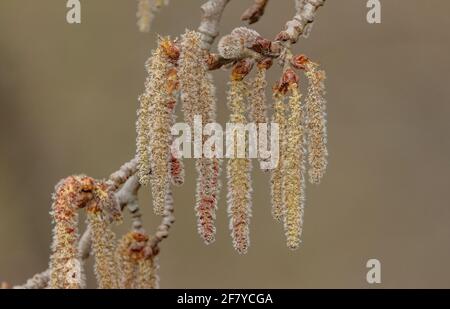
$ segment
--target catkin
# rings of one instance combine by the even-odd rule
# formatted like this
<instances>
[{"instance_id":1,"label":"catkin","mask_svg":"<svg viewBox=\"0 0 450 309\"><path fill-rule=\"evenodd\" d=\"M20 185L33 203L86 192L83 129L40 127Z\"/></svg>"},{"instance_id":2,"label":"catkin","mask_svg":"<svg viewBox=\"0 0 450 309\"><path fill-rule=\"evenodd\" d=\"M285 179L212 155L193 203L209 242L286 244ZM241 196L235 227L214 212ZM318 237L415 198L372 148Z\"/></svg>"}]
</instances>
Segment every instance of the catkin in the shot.
<instances>
[{"instance_id":1,"label":"catkin","mask_svg":"<svg viewBox=\"0 0 450 309\"><path fill-rule=\"evenodd\" d=\"M309 82L308 93L306 100L306 105L307 121L306 125L307 129L307 133L309 176L309 181L314 184L319 184L326 171L328 154L327 145L326 101L324 97L325 93L325 87L324 82L325 78L325 72L321 70L318 70L318 65L310 61L306 62L306 76Z\"/></svg>"},{"instance_id":2,"label":"catkin","mask_svg":"<svg viewBox=\"0 0 450 309\"><path fill-rule=\"evenodd\" d=\"M250 120L256 124L256 129L258 133L258 137L260 136L259 131L259 124L266 124L268 121L266 102L266 90L267 86L266 77L266 73L267 69L263 67L258 67L255 77L248 82L247 86L250 90L249 92L250 114ZM264 163L264 159L260 158L259 161ZM258 142L259 145L259 139Z\"/></svg>"},{"instance_id":3,"label":"catkin","mask_svg":"<svg viewBox=\"0 0 450 309\"><path fill-rule=\"evenodd\" d=\"M175 91L176 89L176 71L167 54L166 49L171 43L166 37L160 41L158 47L147 62L146 67L149 75L146 82L145 88L145 92L140 98L141 107L138 114L137 131L138 135L137 142L137 155L139 159L139 169L138 173L141 185L148 183L148 178L151 170L150 180L152 191L154 213L161 216L164 209L165 200L169 185L170 177L170 149L171 135L170 131L172 122L172 118L169 106L176 103Z\"/></svg>"},{"instance_id":4,"label":"catkin","mask_svg":"<svg viewBox=\"0 0 450 309\"><path fill-rule=\"evenodd\" d=\"M138 9L136 14L137 18L137 26L141 32L149 32L152 23L155 17L155 15L163 6L167 6L170 0L138 0Z\"/></svg>"},{"instance_id":5,"label":"catkin","mask_svg":"<svg viewBox=\"0 0 450 309\"><path fill-rule=\"evenodd\" d=\"M118 243L115 254L117 262L119 273L119 287L122 289L129 289L136 288L136 281L138 270L138 257L130 249L132 245L135 241L135 232L131 232L126 234L122 237Z\"/></svg>"},{"instance_id":6,"label":"catkin","mask_svg":"<svg viewBox=\"0 0 450 309\"><path fill-rule=\"evenodd\" d=\"M114 289L119 287L117 262L115 256L115 244L116 240L115 235L111 228L111 224L114 220L118 222L121 218L119 208L114 194L110 192L104 183L99 183L94 192L95 198L87 205L87 221L90 231L92 245L92 250L95 261L94 268L99 288L104 289Z\"/></svg>"},{"instance_id":7,"label":"catkin","mask_svg":"<svg viewBox=\"0 0 450 309\"><path fill-rule=\"evenodd\" d=\"M284 159L284 176L283 180L284 190L283 201L285 206L284 215L284 224L287 241L287 246L291 249L297 249L301 242L301 238L305 197L305 150L304 146L305 134L303 125L304 123L304 112L301 105L301 96L299 92L298 85L294 83L289 88L290 93L289 104L291 113L288 120L287 127L289 128L286 138L286 153Z\"/></svg>"},{"instance_id":8,"label":"catkin","mask_svg":"<svg viewBox=\"0 0 450 309\"><path fill-rule=\"evenodd\" d=\"M250 244L249 233L249 227L251 215L251 181L250 177L251 167L251 161L247 158L237 158L237 134L234 134L235 149L234 158L229 158L227 167L228 189L227 204L228 202L228 215L230 219L230 224L231 234L233 241L233 245L237 252L241 254L247 253ZM230 122L237 124L246 124L245 111L245 105L244 95L246 91L245 83L243 81L233 80L230 84L230 88L228 96L228 104L231 111Z\"/></svg>"},{"instance_id":9,"label":"catkin","mask_svg":"<svg viewBox=\"0 0 450 309\"><path fill-rule=\"evenodd\" d=\"M287 142L286 141L286 127L287 123L285 103L283 95L278 92L274 94L273 114L273 118L272 122L278 124L279 128L279 148L279 157L277 166L272 170L271 175L271 186L272 208L272 214L273 218L279 221L283 220L284 209L283 194L284 190L283 181L284 167L284 163L283 159L285 155Z\"/></svg>"},{"instance_id":10,"label":"catkin","mask_svg":"<svg viewBox=\"0 0 450 309\"><path fill-rule=\"evenodd\" d=\"M214 122L216 117L215 112L216 101L215 92L215 88L205 60L205 52L201 46L201 37L200 33L193 31L186 31L182 38L181 44L182 48L179 64L179 74L181 90L181 98L185 121L193 128L194 120L195 115L201 116L203 124ZM198 175L196 193L196 201L195 210L197 218L198 231L200 235L207 244L212 243L215 239L215 223L216 211L220 186L219 175L220 177L220 160L217 158L207 158L203 157L196 160L196 167Z\"/></svg>"},{"instance_id":11,"label":"catkin","mask_svg":"<svg viewBox=\"0 0 450 309\"><path fill-rule=\"evenodd\" d=\"M139 261L138 266L138 276L137 278L138 288L143 289L159 289L159 277L157 273L159 266L158 259L155 255L151 257L147 257Z\"/></svg>"},{"instance_id":12,"label":"catkin","mask_svg":"<svg viewBox=\"0 0 450 309\"><path fill-rule=\"evenodd\" d=\"M50 259L50 280L49 287L59 289L76 289L84 287L85 281L80 254L78 248L78 215L77 210L83 207L94 196L89 192L93 187L93 180L87 177L81 176L72 176L63 180L57 184L53 197L53 201L51 214L55 225L53 232L52 253Z\"/></svg>"}]
</instances>

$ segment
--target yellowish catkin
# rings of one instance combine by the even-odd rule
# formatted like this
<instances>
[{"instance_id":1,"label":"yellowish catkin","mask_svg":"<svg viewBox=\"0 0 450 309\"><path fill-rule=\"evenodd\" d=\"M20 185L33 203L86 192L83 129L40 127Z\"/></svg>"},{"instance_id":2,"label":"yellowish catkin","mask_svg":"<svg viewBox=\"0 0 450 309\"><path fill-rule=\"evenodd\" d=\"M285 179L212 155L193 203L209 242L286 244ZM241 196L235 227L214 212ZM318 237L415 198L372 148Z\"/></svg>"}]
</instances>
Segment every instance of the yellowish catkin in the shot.
<instances>
[{"instance_id":1,"label":"yellowish catkin","mask_svg":"<svg viewBox=\"0 0 450 309\"><path fill-rule=\"evenodd\" d=\"M227 171L228 185L228 193L227 197L228 207L228 214L230 221L231 234L233 241L233 246L238 253L243 254L247 253L250 244L249 233L249 227L251 215L251 191L252 191L250 174L251 172L251 161L247 158L235 158L228 159ZM230 122L237 124L246 124L245 111L245 105L244 95L246 91L245 83L243 81L233 80L230 84L230 88L228 96L228 104L231 111ZM235 134L235 157L237 154L237 134Z\"/></svg>"},{"instance_id":2,"label":"yellowish catkin","mask_svg":"<svg viewBox=\"0 0 450 309\"><path fill-rule=\"evenodd\" d=\"M138 288L143 289L159 289L159 277L157 273L159 268L158 258L153 256L151 257L147 257L139 261L138 268L138 276L137 280L138 284Z\"/></svg>"},{"instance_id":3,"label":"yellowish catkin","mask_svg":"<svg viewBox=\"0 0 450 309\"><path fill-rule=\"evenodd\" d=\"M150 151L149 147L150 141L150 97L145 93L139 97L140 106L137 113L138 115L138 119L136 124L137 136L137 156L139 160L138 163L138 176L140 184L145 186L149 184L150 178L150 174L151 170L150 163ZM148 77L148 82L152 77Z\"/></svg>"},{"instance_id":4,"label":"yellowish catkin","mask_svg":"<svg viewBox=\"0 0 450 309\"><path fill-rule=\"evenodd\" d=\"M272 208L272 214L273 218L279 221L283 221L284 207L283 196L284 188L283 184L284 164L283 158L284 158L286 150L286 128L287 122L286 109L284 100L285 96L277 92L274 94L273 115L272 123L278 123L279 129L279 157L277 166L271 171L271 186Z\"/></svg>"},{"instance_id":5,"label":"yellowish catkin","mask_svg":"<svg viewBox=\"0 0 450 309\"><path fill-rule=\"evenodd\" d=\"M284 188L284 192L283 199L285 207L284 216L284 224L288 247L293 250L298 248L301 242L301 238L305 198L305 150L304 146L305 134L303 125L304 123L304 112L301 105L301 96L299 92L298 85L294 83L289 88L290 93L289 104L291 113L288 120L287 126L288 128L286 139L287 144L286 149L286 153L284 159L284 176L283 180Z\"/></svg>"},{"instance_id":6,"label":"yellowish catkin","mask_svg":"<svg viewBox=\"0 0 450 309\"><path fill-rule=\"evenodd\" d=\"M141 32L149 32L156 13L164 6L168 6L169 0L138 0L138 7L136 15L137 17L137 26Z\"/></svg>"},{"instance_id":7,"label":"yellowish catkin","mask_svg":"<svg viewBox=\"0 0 450 309\"><path fill-rule=\"evenodd\" d=\"M114 289L119 288L117 262L115 258L115 244L116 240L115 235L111 228L111 223L116 217L115 211L118 211L118 205L115 205L114 194L108 191L107 186L103 183L99 183L94 191L95 197L86 207L87 215L87 223L90 229L93 256L95 260L94 264L94 268L99 288L104 289Z\"/></svg>"},{"instance_id":8,"label":"yellowish catkin","mask_svg":"<svg viewBox=\"0 0 450 309\"><path fill-rule=\"evenodd\" d=\"M305 74L309 82L308 93L306 100L307 134L309 174L309 181L314 184L319 184L325 173L328 163L327 159L328 155L327 144L327 128L326 113L325 86L324 81L326 77L324 71L318 69L318 65L310 61L309 60L306 64Z\"/></svg>"},{"instance_id":9,"label":"yellowish catkin","mask_svg":"<svg viewBox=\"0 0 450 309\"><path fill-rule=\"evenodd\" d=\"M148 176L151 170L150 182L152 190L153 204L154 212L158 215L162 215L164 208L166 195L168 190L170 178L170 155L171 135L170 131L172 122L172 117L169 106L176 103L175 93L176 87L176 71L167 53L168 48L171 44L168 38L160 39L158 48L153 53L146 65L147 71L149 75L146 82L145 91L140 100L141 105L138 113L139 117L137 124L137 155L139 159L139 169L138 173L141 185L148 183Z\"/></svg>"},{"instance_id":10,"label":"yellowish catkin","mask_svg":"<svg viewBox=\"0 0 450 309\"><path fill-rule=\"evenodd\" d=\"M138 19L137 24L138 27L141 32L149 32L151 24L154 18L154 12L152 11L151 2L153 0L138 0L138 8L137 13L136 15Z\"/></svg>"},{"instance_id":11,"label":"yellowish catkin","mask_svg":"<svg viewBox=\"0 0 450 309\"><path fill-rule=\"evenodd\" d=\"M49 287L57 289L78 289L84 287L85 281L81 258L78 249L78 215L77 210L85 206L88 201L93 198L91 191L94 185L93 179L83 176L72 176L63 180L57 184L53 197L53 201L51 214L55 225L53 232L53 240L51 248L52 251L50 259L50 278Z\"/></svg>"},{"instance_id":12,"label":"yellowish catkin","mask_svg":"<svg viewBox=\"0 0 450 309\"><path fill-rule=\"evenodd\" d=\"M257 71L255 77L248 82L246 86L250 89L249 93L250 115L250 120L255 123L259 138L259 124L266 124L268 121L266 102L266 91L267 85L266 78L266 74L267 68L258 66ZM266 160L262 158L258 158L261 164ZM266 172L268 170L263 170ZM259 146L259 139L258 143Z\"/></svg>"},{"instance_id":13,"label":"yellowish catkin","mask_svg":"<svg viewBox=\"0 0 450 309\"><path fill-rule=\"evenodd\" d=\"M119 287L122 289L131 289L136 288L136 281L138 269L138 259L136 255L130 249L132 245L135 241L135 237L134 231L126 234L122 237L118 243L115 254L117 262L119 273Z\"/></svg>"},{"instance_id":14,"label":"yellowish catkin","mask_svg":"<svg viewBox=\"0 0 450 309\"><path fill-rule=\"evenodd\" d=\"M179 64L179 74L181 90L181 97L185 121L192 127L196 115L201 116L203 124L214 122L216 117L215 112L216 101L215 92L215 88L205 60L206 58L205 52L201 46L201 37L200 33L188 30L183 36L181 44L182 48ZM196 160L196 167L198 175L196 193L196 204L195 209L197 218L198 232L207 245L215 241L215 220L220 184L219 178L220 174L220 160L217 158L207 158L203 157Z\"/></svg>"}]
</instances>

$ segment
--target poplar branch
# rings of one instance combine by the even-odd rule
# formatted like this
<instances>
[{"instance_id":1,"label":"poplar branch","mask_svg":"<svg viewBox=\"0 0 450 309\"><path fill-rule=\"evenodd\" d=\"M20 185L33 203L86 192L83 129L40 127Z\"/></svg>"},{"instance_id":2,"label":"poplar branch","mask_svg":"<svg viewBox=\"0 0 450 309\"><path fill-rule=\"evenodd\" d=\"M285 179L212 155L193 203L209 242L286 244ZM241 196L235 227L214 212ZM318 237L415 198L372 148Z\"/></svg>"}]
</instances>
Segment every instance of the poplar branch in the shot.
<instances>
[{"instance_id":1,"label":"poplar branch","mask_svg":"<svg viewBox=\"0 0 450 309\"><path fill-rule=\"evenodd\" d=\"M277 41L289 41L292 43L296 43L301 35L304 34L314 21L316 16L317 9L325 4L325 0L295 0L296 8L296 14L293 19L287 22L284 30L279 33L276 38Z\"/></svg>"},{"instance_id":2,"label":"poplar branch","mask_svg":"<svg viewBox=\"0 0 450 309\"><path fill-rule=\"evenodd\" d=\"M210 0L201 6L202 13L202 17L200 25L198 30L201 34L202 46L204 49L209 50L214 41L219 34L219 29L221 17L224 10L226 6L230 0Z\"/></svg>"}]
</instances>

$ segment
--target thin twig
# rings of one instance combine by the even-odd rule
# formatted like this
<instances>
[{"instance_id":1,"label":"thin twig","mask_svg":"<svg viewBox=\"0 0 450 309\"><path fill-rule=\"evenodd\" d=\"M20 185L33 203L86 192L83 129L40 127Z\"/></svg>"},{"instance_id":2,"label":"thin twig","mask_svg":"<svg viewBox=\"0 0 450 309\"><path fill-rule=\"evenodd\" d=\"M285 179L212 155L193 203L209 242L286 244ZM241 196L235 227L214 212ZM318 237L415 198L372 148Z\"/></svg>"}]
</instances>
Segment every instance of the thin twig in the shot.
<instances>
[{"instance_id":1,"label":"thin twig","mask_svg":"<svg viewBox=\"0 0 450 309\"><path fill-rule=\"evenodd\" d=\"M230 0L210 0L201 6L202 16L201 23L198 30L202 35L202 47L207 50L209 50L214 41L219 34L219 26L223 11Z\"/></svg>"}]
</instances>

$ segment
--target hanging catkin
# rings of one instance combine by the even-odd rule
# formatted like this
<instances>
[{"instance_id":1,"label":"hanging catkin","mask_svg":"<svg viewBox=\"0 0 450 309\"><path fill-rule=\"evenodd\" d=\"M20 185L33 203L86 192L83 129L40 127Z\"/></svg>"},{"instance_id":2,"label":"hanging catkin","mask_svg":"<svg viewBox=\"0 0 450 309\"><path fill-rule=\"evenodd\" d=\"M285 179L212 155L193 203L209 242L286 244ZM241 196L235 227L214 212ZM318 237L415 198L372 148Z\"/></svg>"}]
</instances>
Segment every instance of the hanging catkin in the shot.
<instances>
[{"instance_id":1,"label":"hanging catkin","mask_svg":"<svg viewBox=\"0 0 450 309\"><path fill-rule=\"evenodd\" d=\"M227 171L228 185L228 214L230 221L231 234L233 241L233 245L239 254L246 254L250 244L249 233L249 227L251 215L251 181L250 177L251 167L251 161L247 158L237 158L237 142L239 134L245 134L245 132L233 132L234 152L233 157L228 159ZM231 112L230 119L230 123L246 125L245 110L245 102L244 95L246 91L245 83L241 80L232 80L230 83L230 88L228 96L228 105Z\"/></svg>"},{"instance_id":2,"label":"hanging catkin","mask_svg":"<svg viewBox=\"0 0 450 309\"><path fill-rule=\"evenodd\" d=\"M305 67L305 73L309 83L307 99L306 97L307 129L308 159L309 168L308 172L310 182L318 185L326 172L328 155L327 144L326 101L324 97L325 93L325 88L324 81L326 77L324 71L318 69L318 65L310 61L307 61Z\"/></svg>"},{"instance_id":3,"label":"hanging catkin","mask_svg":"<svg viewBox=\"0 0 450 309\"><path fill-rule=\"evenodd\" d=\"M52 253L50 257L50 278L49 287L56 289L76 289L83 288L85 284L85 280L83 271L81 258L78 249L78 215L77 210L85 206L88 201L93 198L92 193L88 192L93 189L94 183L92 179L84 176L72 176L63 180L57 184L53 197L53 201L51 214L55 225L53 231Z\"/></svg>"},{"instance_id":4,"label":"hanging catkin","mask_svg":"<svg viewBox=\"0 0 450 309\"><path fill-rule=\"evenodd\" d=\"M172 117L169 106L176 103L175 92L177 88L173 77L176 73L171 57L170 51L172 45L168 37L160 40L158 47L146 64L148 75L145 87L145 92L140 98L141 107L138 114L137 131L138 135L137 142L137 147L139 162L139 176L141 184L148 184L148 178L151 170L150 182L152 191L154 213L161 216L164 209L166 195L168 191L170 176L170 154L171 130Z\"/></svg>"},{"instance_id":5,"label":"hanging catkin","mask_svg":"<svg viewBox=\"0 0 450 309\"><path fill-rule=\"evenodd\" d=\"M201 47L201 37L200 33L193 31L186 31L182 38L181 44L182 48L179 64L179 74L181 90L181 97L185 121L193 128L195 116L201 116L203 124L214 122L216 117L215 112L216 101L215 94L215 88L205 60L205 52ZM217 204L220 185L219 179L220 173L220 160L217 158L207 158L203 157L196 160L196 167L198 175L196 193L196 203L195 208L197 219L198 231L200 235L207 244L212 243L215 239L215 221ZM203 146L204 138L201 142Z\"/></svg>"},{"instance_id":6,"label":"hanging catkin","mask_svg":"<svg viewBox=\"0 0 450 309\"><path fill-rule=\"evenodd\" d=\"M290 95L289 99L290 115L287 124L288 129L286 139L287 144L284 159L284 176L283 180L284 188L283 200L285 208L284 213L284 223L287 242L287 246L291 249L297 249L301 241L301 237L305 197L305 153L304 142L305 138L304 121L304 112L301 105L301 97L297 84L295 83L289 85L289 91Z\"/></svg>"},{"instance_id":7,"label":"hanging catkin","mask_svg":"<svg viewBox=\"0 0 450 309\"><path fill-rule=\"evenodd\" d=\"M283 184L284 162L283 158L284 158L286 150L286 127L287 123L286 114L286 109L284 99L285 99L284 95L278 92L274 92L273 117L272 123L277 123L279 127L279 156L278 163L271 173L271 186L272 208L272 217L280 222L283 218L284 208L283 196L284 188Z\"/></svg>"}]
</instances>

